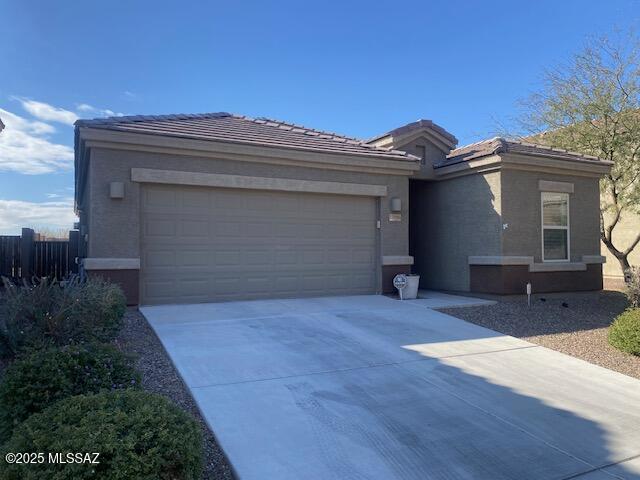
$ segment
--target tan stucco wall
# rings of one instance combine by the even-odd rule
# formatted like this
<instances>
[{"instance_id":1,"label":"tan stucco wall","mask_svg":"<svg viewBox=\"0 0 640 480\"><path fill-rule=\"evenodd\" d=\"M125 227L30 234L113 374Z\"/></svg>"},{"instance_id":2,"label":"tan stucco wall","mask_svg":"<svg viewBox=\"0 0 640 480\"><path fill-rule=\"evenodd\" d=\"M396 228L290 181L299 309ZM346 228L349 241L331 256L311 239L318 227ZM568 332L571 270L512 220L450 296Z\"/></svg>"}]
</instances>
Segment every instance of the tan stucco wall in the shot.
<instances>
[{"instance_id":1,"label":"tan stucco wall","mask_svg":"<svg viewBox=\"0 0 640 480\"><path fill-rule=\"evenodd\" d=\"M570 183L574 185L574 193L569 193L570 213L570 249L571 261L580 262L583 255L598 255L600 251L599 238L599 182L598 178L541 173L502 169L502 224L506 224L506 228L502 231L503 255L510 256L533 256L535 262L542 262L541 205L541 192L539 188L539 180Z\"/></svg>"},{"instance_id":2,"label":"tan stucco wall","mask_svg":"<svg viewBox=\"0 0 640 480\"><path fill-rule=\"evenodd\" d=\"M381 210L381 245L382 255L408 255L408 178L404 176L327 170L198 157L95 148L91 150L89 176L89 190L91 210L89 217L89 257L136 258L140 256L140 184L131 181L131 167L197 172L285 178L291 179L383 185L387 186L389 196L380 198ZM389 222L389 200L393 196L402 200L403 213L401 222ZM116 181L125 183L125 199L109 199L109 183Z\"/></svg>"},{"instance_id":3,"label":"tan stucco wall","mask_svg":"<svg viewBox=\"0 0 640 480\"><path fill-rule=\"evenodd\" d=\"M541 213L539 180L572 183L574 192L570 194L570 244L572 261L581 263L583 255L599 255L599 190L597 178L503 169L489 173L479 173L437 181L411 181L412 220L410 252L415 256L415 270L422 274L421 285L426 288L466 291L470 289L469 256L502 256L533 257L535 262L542 262Z\"/></svg>"},{"instance_id":4,"label":"tan stucco wall","mask_svg":"<svg viewBox=\"0 0 640 480\"><path fill-rule=\"evenodd\" d=\"M415 270L421 272L421 287L428 288L462 291L469 291L469 273L468 256L501 255L501 228L500 211L501 207L500 172L465 176L439 182L413 181L411 185L412 210L413 214L411 250L415 252Z\"/></svg>"},{"instance_id":5,"label":"tan stucco wall","mask_svg":"<svg viewBox=\"0 0 640 480\"><path fill-rule=\"evenodd\" d=\"M619 249L626 249L640 232L640 215L630 212L625 212L613 232L613 239L614 245ZM601 244L601 254L607 258L603 271L604 276L610 278L623 279L622 269L616 257L612 255L604 244ZM629 257L629 261L632 266L640 266L640 244L632 252Z\"/></svg>"}]
</instances>

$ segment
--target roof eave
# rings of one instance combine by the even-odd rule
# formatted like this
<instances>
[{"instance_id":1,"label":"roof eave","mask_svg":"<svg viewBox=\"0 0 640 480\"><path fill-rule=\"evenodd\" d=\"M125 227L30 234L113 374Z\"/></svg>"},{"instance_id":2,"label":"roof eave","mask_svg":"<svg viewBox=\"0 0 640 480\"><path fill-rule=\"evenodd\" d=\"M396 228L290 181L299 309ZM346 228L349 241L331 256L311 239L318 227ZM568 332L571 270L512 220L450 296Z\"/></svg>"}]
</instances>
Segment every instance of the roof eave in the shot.
<instances>
[{"instance_id":1,"label":"roof eave","mask_svg":"<svg viewBox=\"0 0 640 480\"><path fill-rule=\"evenodd\" d=\"M377 155L373 152L369 153L349 153L328 151L320 149L299 148L285 147L281 145L274 146L259 142L245 142L226 140L207 140L171 135L158 135L136 132L129 132L105 128L79 127L79 137L81 142L86 142L87 146L111 146L106 148L133 149L138 146L158 149L165 149L178 152L198 152L201 156L230 155L245 156L252 155L256 160L263 157L266 162L269 158L283 158L294 162L305 157L309 157L309 162L324 164L329 168L332 163L356 166L360 165L382 170L412 172L420 169L420 158L407 154L401 156Z\"/></svg>"},{"instance_id":2,"label":"roof eave","mask_svg":"<svg viewBox=\"0 0 640 480\"><path fill-rule=\"evenodd\" d=\"M536 154L527 154L508 152L495 152L470 158L462 159L458 161L435 165L434 169L437 178L457 176L475 173L479 173L504 168L537 171L552 171L559 174L596 177L600 177L608 173L611 169L613 162L605 161L594 161L579 159L560 158L548 155Z\"/></svg>"}]
</instances>

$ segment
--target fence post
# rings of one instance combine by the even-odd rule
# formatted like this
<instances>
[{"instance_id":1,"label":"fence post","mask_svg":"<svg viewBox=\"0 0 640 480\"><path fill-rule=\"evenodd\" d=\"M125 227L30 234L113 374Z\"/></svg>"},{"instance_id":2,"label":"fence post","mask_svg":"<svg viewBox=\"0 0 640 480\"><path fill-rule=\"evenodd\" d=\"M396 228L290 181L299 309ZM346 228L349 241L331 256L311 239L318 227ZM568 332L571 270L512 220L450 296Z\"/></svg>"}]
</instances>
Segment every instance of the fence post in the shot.
<instances>
[{"instance_id":1,"label":"fence post","mask_svg":"<svg viewBox=\"0 0 640 480\"><path fill-rule=\"evenodd\" d=\"M34 230L27 228L22 228L20 244L21 274L22 279L30 281L33 274L34 238Z\"/></svg>"},{"instance_id":2,"label":"fence post","mask_svg":"<svg viewBox=\"0 0 640 480\"><path fill-rule=\"evenodd\" d=\"M72 273L78 273L79 242L80 239L78 230L70 230L69 233L68 258L69 266L69 271Z\"/></svg>"}]
</instances>

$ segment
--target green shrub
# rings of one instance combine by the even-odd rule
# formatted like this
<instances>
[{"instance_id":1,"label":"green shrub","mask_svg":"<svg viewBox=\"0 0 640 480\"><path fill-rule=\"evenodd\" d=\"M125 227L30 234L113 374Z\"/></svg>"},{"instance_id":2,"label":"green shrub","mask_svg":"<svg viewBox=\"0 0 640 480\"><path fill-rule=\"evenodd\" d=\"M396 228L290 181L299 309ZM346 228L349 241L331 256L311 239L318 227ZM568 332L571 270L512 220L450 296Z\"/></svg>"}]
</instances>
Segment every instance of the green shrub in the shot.
<instances>
[{"instance_id":1,"label":"green shrub","mask_svg":"<svg viewBox=\"0 0 640 480\"><path fill-rule=\"evenodd\" d=\"M202 467L202 438L200 428L193 418L161 396L140 391L126 390L86 396L69 397L55 404L41 413L33 415L17 428L9 441L2 448L0 463L7 452L99 452L98 465L82 464L52 464L48 463L25 465L4 465L0 470L0 479L11 480L32 480L50 478L61 480L101 479L108 480L176 480L199 479Z\"/></svg>"},{"instance_id":2,"label":"green shrub","mask_svg":"<svg viewBox=\"0 0 640 480\"><path fill-rule=\"evenodd\" d=\"M636 308L627 310L618 316L609 329L608 340L611 345L625 352L635 355L640 355L640 309Z\"/></svg>"},{"instance_id":3,"label":"green shrub","mask_svg":"<svg viewBox=\"0 0 640 480\"><path fill-rule=\"evenodd\" d=\"M640 268L633 268L627 273L628 281L625 286L625 293L628 299L631 306L632 307L636 308L640 307Z\"/></svg>"},{"instance_id":4,"label":"green shrub","mask_svg":"<svg viewBox=\"0 0 640 480\"><path fill-rule=\"evenodd\" d=\"M0 443L7 439L15 427L32 414L39 412L57 401L67 397L82 394L97 393L101 391L137 387L140 382L140 377L133 367L129 358L111 345L99 344L86 344L46 349L18 359L7 368L0 384Z\"/></svg>"},{"instance_id":5,"label":"green shrub","mask_svg":"<svg viewBox=\"0 0 640 480\"><path fill-rule=\"evenodd\" d=\"M43 278L33 286L17 287L6 284L6 299L4 310L0 316L0 353L5 357L13 357L26 348L40 348L50 345L63 345L93 341L106 342L114 338L121 325L126 306L125 297L118 286L94 278L83 282L76 280L63 284Z\"/></svg>"}]
</instances>

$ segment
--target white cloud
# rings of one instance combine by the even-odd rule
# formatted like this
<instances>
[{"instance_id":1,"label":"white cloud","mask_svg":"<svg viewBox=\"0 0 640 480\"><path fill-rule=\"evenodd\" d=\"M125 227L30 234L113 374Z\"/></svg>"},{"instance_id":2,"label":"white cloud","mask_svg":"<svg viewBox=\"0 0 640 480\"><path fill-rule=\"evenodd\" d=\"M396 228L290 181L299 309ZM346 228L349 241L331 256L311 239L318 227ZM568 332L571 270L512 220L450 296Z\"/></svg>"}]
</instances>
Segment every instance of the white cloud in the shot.
<instances>
[{"instance_id":1,"label":"white cloud","mask_svg":"<svg viewBox=\"0 0 640 480\"><path fill-rule=\"evenodd\" d=\"M79 117L76 113L63 109L55 107L46 103L19 97L14 97L20 102L25 110L39 120L57 122L72 125Z\"/></svg>"},{"instance_id":2,"label":"white cloud","mask_svg":"<svg viewBox=\"0 0 640 480\"><path fill-rule=\"evenodd\" d=\"M104 117L123 116L124 114L119 112L115 112L109 109L103 109L97 108L89 104L85 103L81 103L76 106L76 109L81 112L93 115L93 116Z\"/></svg>"},{"instance_id":3,"label":"white cloud","mask_svg":"<svg viewBox=\"0 0 640 480\"><path fill-rule=\"evenodd\" d=\"M47 198L52 199L60 198L63 196L57 193L47 193L46 196Z\"/></svg>"},{"instance_id":4,"label":"white cloud","mask_svg":"<svg viewBox=\"0 0 640 480\"><path fill-rule=\"evenodd\" d=\"M85 103L80 103L82 104L78 104L76 108L79 111L86 112L90 112L94 110L94 107L90 105Z\"/></svg>"},{"instance_id":5,"label":"white cloud","mask_svg":"<svg viewBox=\"0 0 640 480\"><path fill-rule=\"evenodd\" d=\"M73 198L65 198L59 201L41 202L30 202L15 200L4 200L0 199L0 234L19 234L22 227L26 226L37 229L37 227L55 230L60 229L68 230L72 228L74 223L77 219L73 211Z\"/></svg>"},{"instance_id":6,"label":"white cloud","mask_svg":"<svg viewBox=\"0 0 640 480\"><path fill-rule=\"evenodd\" d=\"M5 129L0 134L0 171L14 171L26 174L39 174L48 173L60 170L70 170L73 166L73 149L68 146L54 143L47 139L46 135L55 132L54 127L41 121L32 121L0 108L0 117L5 125Z\"/></svg>"}]
</instances>

